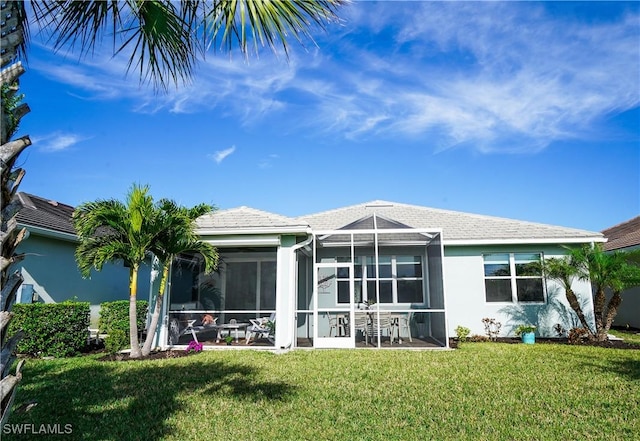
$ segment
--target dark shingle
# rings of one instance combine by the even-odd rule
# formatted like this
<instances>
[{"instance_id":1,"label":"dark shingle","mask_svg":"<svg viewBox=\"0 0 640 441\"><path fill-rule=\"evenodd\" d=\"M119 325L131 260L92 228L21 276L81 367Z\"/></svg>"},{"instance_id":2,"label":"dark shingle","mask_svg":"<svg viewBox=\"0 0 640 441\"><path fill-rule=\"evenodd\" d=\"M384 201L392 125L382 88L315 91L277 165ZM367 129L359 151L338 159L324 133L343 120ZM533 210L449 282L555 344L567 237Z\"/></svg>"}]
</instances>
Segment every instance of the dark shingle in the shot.
<instances>
[{"instance_id":1,"label":"dark shingle","mask_svg":"<svg viewBox=\"0 0 640 441\"><path fill-rule=\"evenodd\" d=\"M55 201L46 199L26 193L21 192L17 194L23 203L23 207L17 215L17 222L23 225L43 228L49 230L72 234L76 235L72 220L72 215L74 211L74 207Z\"/></svg>"},{"instance_id":2,"label":"dark shingle","mask_svg":"<svg viewBox=\"0 0 640 441\"><path fill-rule=\"evenodd\" d=\"M608 240L603 246L605 251L615 250L640 245L640 216L639 216L604 230L602 232Z\"/></svg>"}]
</instances>

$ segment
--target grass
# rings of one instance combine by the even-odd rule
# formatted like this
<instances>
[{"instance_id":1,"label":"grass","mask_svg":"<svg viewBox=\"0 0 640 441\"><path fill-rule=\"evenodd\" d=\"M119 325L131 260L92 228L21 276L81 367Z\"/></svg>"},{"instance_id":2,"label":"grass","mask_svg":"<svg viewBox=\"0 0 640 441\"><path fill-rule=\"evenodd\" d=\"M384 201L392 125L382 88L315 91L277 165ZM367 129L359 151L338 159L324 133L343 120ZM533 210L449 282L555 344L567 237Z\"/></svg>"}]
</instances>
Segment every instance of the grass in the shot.
<instances>
[{"instance_id":1,"label":"grass","mask_svg":"<svg viewBox=\"0 0 640 441\"><path fill-rule=\"evenodd\" d=\"M609 333L617 337L622 338L626 342L638 345L640 345L640 332L633 330L610 329Z\"/></svg>"},{"instance_id":2,"label":"grass","mask_svg":"<svg viewBox=\"0 0 640 441\"><path fill-rule=\"evenodd\" d=\"M132 362L99 362L95 356L56 360L28 360L16 404L38 401L30 411L12 414L9 424L72 424L72 433L63 439L102 440L418 440L427 439L450 440L628 440L640 433L640 350L621 350L593 347L544 344L528 345L489 343L467 343L455 351L302 350L280 355L256 351L212 351L181 358ZM5 427L2 440L26 439L30 436L8 434ZM40 435L32 435L31 439L45 439Z\"/></svg>"}]
</instances>

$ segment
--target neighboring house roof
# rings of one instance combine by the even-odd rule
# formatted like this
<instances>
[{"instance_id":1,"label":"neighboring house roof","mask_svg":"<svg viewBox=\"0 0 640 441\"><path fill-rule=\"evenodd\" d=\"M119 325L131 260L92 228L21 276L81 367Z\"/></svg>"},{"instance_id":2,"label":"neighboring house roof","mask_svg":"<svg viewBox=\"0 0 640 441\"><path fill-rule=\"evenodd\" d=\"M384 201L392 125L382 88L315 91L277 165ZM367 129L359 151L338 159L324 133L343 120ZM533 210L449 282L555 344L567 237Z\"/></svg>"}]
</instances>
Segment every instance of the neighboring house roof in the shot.
<instances>
[{"instance_id":1,"label":"neighboring house roof","mask_svg":"<svg viewBox=\"0 0 640 441\"><path fill-rule=\"evenodd\" d=\"M604 251L608 251L631 247L640 246L640 215L627 221L601 231L608 240L603 246Z\"/></svg>"},{"instance_id":2,"label":"neighboring house roof","mask_svg":"<svg viewBox=\"0 0 640 441\"><path fill-rule=\"evenodd\" d=\"M46 199L30 194L19 192L17 196L21 201L24 207L17 213L17 222L22 225L51 231L70 234L75 236L75 230L73 226L72 217L74 207L51 200Z\"/></svg>"},{"instance_id":3,"label":"neighboring house roof","mask_svg":"<svg viewBox=\"0 0 640 441\"><path fill-rule=\"evenodd\" d=\"M460 243L485 243L491 241L534 241L539 242L547 240L577 242L604 241L603 235L597 232L488 216L431 208L400 203L376 200L369 202L300 217L299 220L309 224L315 230L335 230L374 213L414 228L442 230L445 243L451 244Z\"/></svg>"},{"instance_id":4,"label":"neighboring house roof","mask_svg":"<svg viewBox=\"0 0 640 441\"><path fill-rule=\"evenodd\" d=\"M295 231L304 232L308 229L308 225L297 220L284 216L244 206L236 208L228 209L217 211L203 215L197 219L196 223L200 234L221 234L230 232L241 233L247 231L251 232L286 231L292 232Z\"/></svg>"}]
</instances>

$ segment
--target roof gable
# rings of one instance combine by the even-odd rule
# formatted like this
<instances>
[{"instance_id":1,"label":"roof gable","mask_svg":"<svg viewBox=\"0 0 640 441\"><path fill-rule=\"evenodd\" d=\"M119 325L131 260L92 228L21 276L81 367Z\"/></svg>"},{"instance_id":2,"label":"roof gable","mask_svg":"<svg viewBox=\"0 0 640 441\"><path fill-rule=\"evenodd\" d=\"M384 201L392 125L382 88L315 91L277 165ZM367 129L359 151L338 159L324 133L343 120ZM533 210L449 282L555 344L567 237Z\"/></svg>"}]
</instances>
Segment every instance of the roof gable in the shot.
<instances>
[{"instance_id":1,"label":"roof gable","mask_svg":"<svg viewBox=\"0 0 640 441\"><path fill-rule=\"evenodd\" d=\"M386 201L378 200L300 217L300 221L308 223L314 230L336 230L373 214L408 226L412 228L442 230L444 239L448 242L455 241L465 242L482 241L535 240L556 239L568 239L580 241L602 240L603 235L597 232L482 215L405 204Z\"/></svg>"}]
</instances>

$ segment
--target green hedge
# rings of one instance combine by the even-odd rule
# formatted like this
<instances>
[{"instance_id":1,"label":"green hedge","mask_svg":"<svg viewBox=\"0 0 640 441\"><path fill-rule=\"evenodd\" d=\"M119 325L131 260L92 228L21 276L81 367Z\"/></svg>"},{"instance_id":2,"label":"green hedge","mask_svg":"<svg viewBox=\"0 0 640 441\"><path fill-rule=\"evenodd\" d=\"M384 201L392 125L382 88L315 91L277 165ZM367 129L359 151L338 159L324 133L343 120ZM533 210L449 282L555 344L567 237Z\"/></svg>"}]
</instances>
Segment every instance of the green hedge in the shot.
<instances>
[{"instance_id":1,"label":"green hedge","mask_svg":"<svg viewBox=\"0 0 640 441\"><path fill-rule=\"evenodd\" d=\"M100 306L100 315L98 325L101 333L108 334L114 330L123 330L128 338L129 338L129 300L121 300L119 301L103 302ZM148 301L137 300L137 308L138 328L140 332L145 329L148 306Z\"/></svg>"},{"instance_id":2,"label":"green hedge","mask_svg":"<svg viewBox=\"0 0 640 441\"><path fill-rule=\"evenodd\" d=\"M67 301L60 303L51 303L15 304L12 310L14 317L10 323L9 335L20 329L24 330L24 336L18 344L17 349L18 353L33 355L61 357L73 355L85 348L87 344L90 315L89 302L79 302Z\"/></svg>"}]
</instances>

